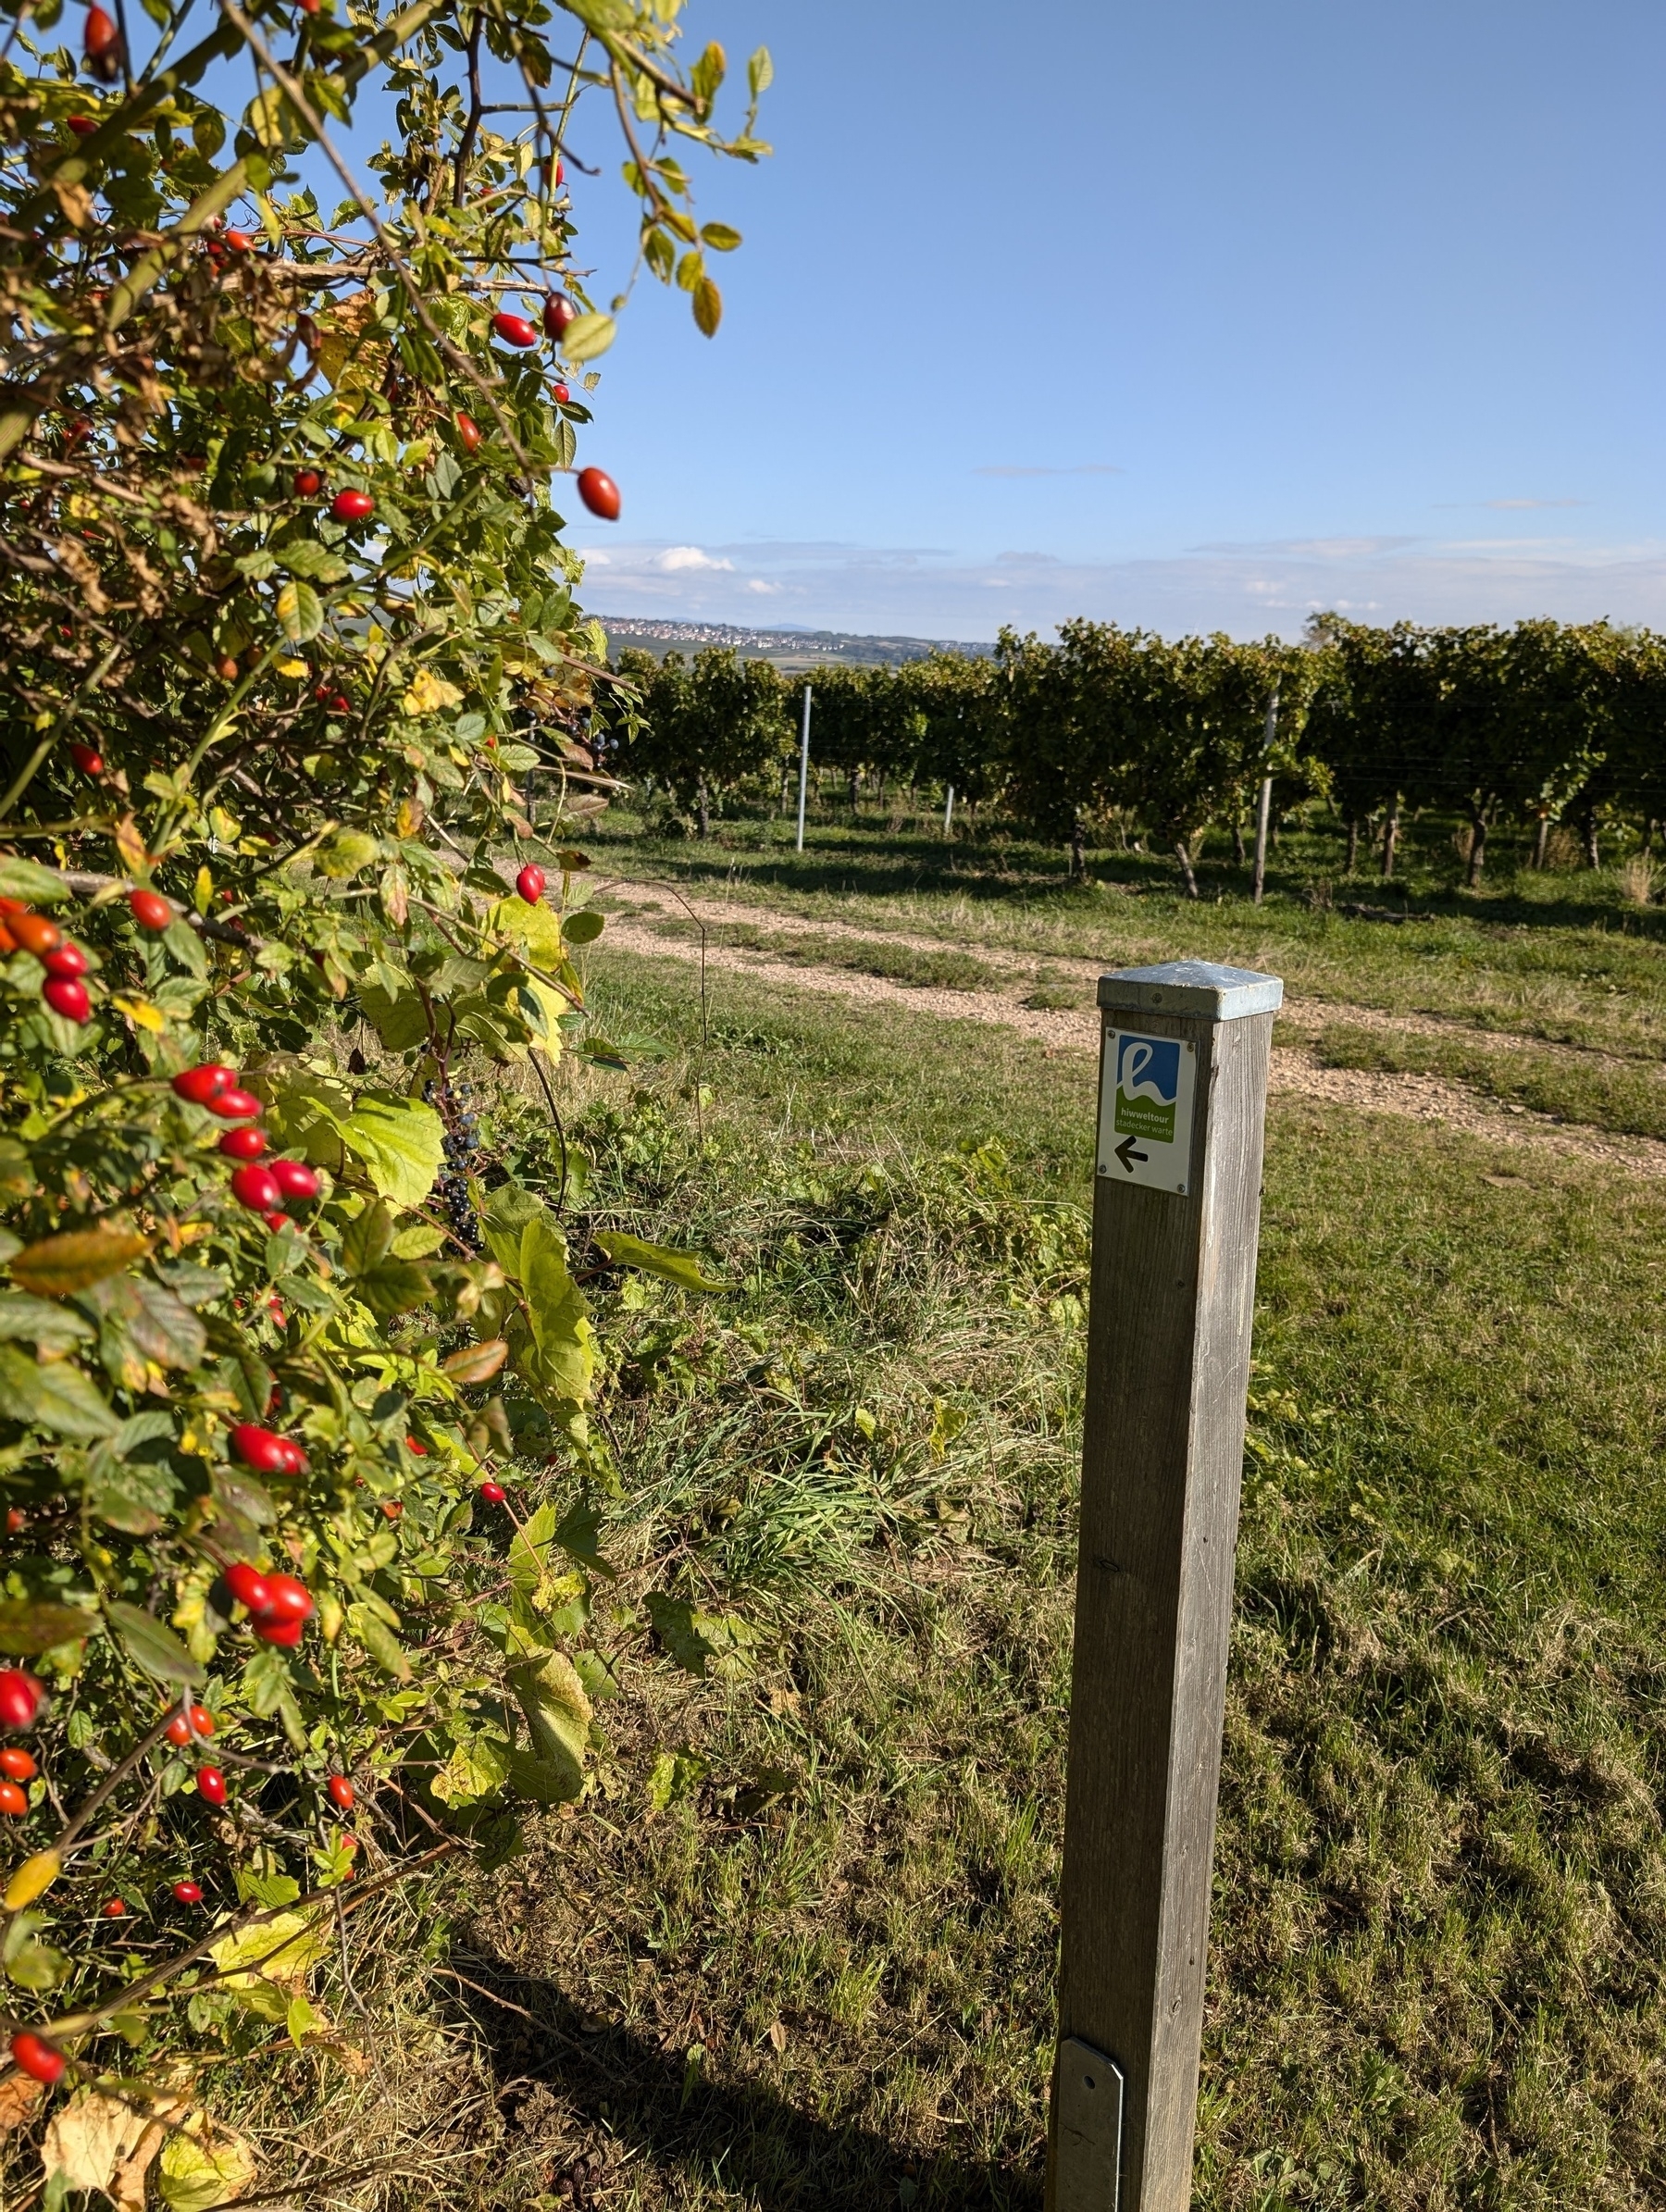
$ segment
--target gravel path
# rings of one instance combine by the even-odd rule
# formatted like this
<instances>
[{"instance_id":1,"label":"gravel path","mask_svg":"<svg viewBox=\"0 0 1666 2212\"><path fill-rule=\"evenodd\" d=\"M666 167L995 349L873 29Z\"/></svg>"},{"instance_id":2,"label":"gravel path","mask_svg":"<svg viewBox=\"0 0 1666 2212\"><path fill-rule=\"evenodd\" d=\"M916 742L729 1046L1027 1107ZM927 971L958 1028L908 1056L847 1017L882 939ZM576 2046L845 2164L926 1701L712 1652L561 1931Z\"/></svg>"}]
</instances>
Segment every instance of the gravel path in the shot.
<instances>
[{"instance_id":1,"label":"gravel path","mask_svg":"<svg viewBox=\"0 0 1666 2212\"><path fill-rule=\"evenodd\" d=\"M856 1004L896 1006L944 1019L1000 1025L1038 1040L1050 1050L1092 1052L1098 1046L1099 1018L1095 1009L1052 1011L1022 1005L1020 997L1034 988L1035 961L1013 972L1010 989L964 990L903 984L852 969L785 960L721 942L724 926L752 926L783 937L844 937L942 952L943 940L799 917L727 899L702 898L684 904L657 891L619 885L609 888L619 904L598 945L697 964L702 952L697 938L663 933L654 924L697 917L709 932L704 958L708 972L737 972L762 981L833 994ZM1271 1080L1273 1092L1450 1126L1510 1145L1610 1165L1654 1179L1666 1179L1666 1141L1609 1134L1486 1099L1462 1086L1424 1075L1384 1073L1323 1066L1300 1038L1312 1038L1333 1021L1380 1031L1448 1037L1467 1032L1493 1047L1539 1042L1429 1016L1395 1014L1337 1002L1290 999L1281 1015ZM1049 957L1048 972L1090 988L1100 970L1096 963ZM1009 965L1023 956L980 946L970 948L989 967Z\"/></svg>"}]
</instances>

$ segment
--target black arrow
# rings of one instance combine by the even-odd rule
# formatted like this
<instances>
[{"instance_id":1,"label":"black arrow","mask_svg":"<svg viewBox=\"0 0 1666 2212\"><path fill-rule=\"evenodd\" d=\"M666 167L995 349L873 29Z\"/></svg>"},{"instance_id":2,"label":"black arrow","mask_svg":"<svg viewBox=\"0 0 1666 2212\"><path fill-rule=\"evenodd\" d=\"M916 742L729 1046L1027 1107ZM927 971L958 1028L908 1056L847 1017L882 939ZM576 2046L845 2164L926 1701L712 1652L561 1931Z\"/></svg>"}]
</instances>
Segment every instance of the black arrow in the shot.
<instances>
[{"instance_id":1,"label":"black arrow","mask_svg":"<svg viewBox=\"0 0 1666 2212\"><path fill-rule=\"evenodd\" d=\"M1122 1162L1129 1175L1133 1174L1135 1162L1146 1162L1149 1159L1149 1154L1134 1149L1135 1140L1130 1135L1115 1149L1115 1155Z\"/></svg>"}]
</instances>

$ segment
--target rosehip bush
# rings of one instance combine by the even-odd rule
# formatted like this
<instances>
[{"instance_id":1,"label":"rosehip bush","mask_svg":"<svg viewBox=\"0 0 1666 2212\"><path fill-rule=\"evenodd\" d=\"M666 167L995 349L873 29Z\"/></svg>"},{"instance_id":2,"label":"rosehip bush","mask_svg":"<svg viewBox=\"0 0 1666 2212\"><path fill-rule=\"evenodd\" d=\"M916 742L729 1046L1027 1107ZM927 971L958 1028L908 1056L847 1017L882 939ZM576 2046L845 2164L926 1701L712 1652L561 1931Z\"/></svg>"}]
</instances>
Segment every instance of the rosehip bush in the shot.
<instances>
[{"instance_id":1,"label":"rosehip bush","mask_svg":"<svg viewBox=\"0 0 1666 2212\"><path fill-rule=\"evenodd\" d=\"M43 2099L62 2081L139 2104L167 2082L163 2195L203 2205L247 2191L237 2144L192 2101L192 2053L273 2023L297 2045L327 2029L305 1978L359 1899L443 1854L507 1855L525 1808L580 1798L606 1659L591 1630L597 1487L617 1481L592 1421L601 1359L582 1283L603 1266L643 1265L707 1287L689 1259L627 1237L569 1244L562 1174L535 1188L475 1156L461 1070L526 1066L553 1116L550 1072L564 1054L617 1055L589 1035L575 949L598 934L575 840L608 795L589 736L607 675L601 628L581 616L562 513L590 409L547 385L600 356L614 335L575 266L559 136L592 89L623 125L648 268L682 285L708 335L721 309L704 256L739 242L721 224L695 230L678 139L752 159L762 143L715 128L722 50L678 67L675 6L589 1L519 12L442 0L265 0L89 17L5 0L16 19L0 61L0 260L7 357L0 415L0 1725L7 1743L0 2044ZM337 144L367 91L399 130L354 179ZM204 90L254 73L255 97L223 114ZM493 342L521 304L532 348ZM525 848L557 847L550 886Z\"/></svg>"}]
</instances>

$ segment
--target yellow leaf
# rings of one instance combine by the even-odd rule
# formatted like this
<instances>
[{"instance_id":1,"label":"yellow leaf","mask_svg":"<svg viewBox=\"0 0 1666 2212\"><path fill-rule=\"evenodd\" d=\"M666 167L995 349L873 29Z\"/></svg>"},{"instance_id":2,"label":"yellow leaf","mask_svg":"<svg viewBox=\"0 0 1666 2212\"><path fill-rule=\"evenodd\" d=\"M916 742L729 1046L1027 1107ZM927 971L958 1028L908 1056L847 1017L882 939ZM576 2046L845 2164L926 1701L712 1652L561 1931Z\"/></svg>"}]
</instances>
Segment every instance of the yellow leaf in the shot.
<instances>
[{"instance_id":1,"label":"yellow leaf","mask_svg":"<svg viewBox=\"0 0 1666 2212\"><path fill-rule=\"evenodd\" d=\"M597 357L610 347L616 334L616 327L613 317L605 314L589 313L578 316L567 327L561 339L561 349L571 361L583 362Z\"/></svg>"},{"instance_id":2,"label":"yellow leaf","mask_svg":"<svg viewBox=\"0 0 1666 2212\"><path fill-rule=\"evenodd\" d=\"M438 677L426 665L417 671L404 697L404 710L414 716L460 705L465 695L456 686Z\"/></svg>"},{"instance_id":3,"label":"yellow leaf","mask_svg":"<svg viewBox=\"0 0 1666 2212\"><path fill-rule=\"evenodd\" d=\"M34 1855L23 1861L11 1876L4 1895L4 1905L8 1911L20 1910L35 1901L53 1884L61 1870L62 1860L57 1851L48 1850Z\"/></svg>"},{"instance_id":4,"label":"yellow leaf","mask_svg":"<svg viewBox=\"0 0 1666 2212\"><path fill-rule=\"evenodd\" d=\"M442 1371L454 1382L464 1386L478 1385L490 1380L500 1372L509 1355L507 1342L500 1337L493 1337L453 1353L441 1362Z\"/></svg>"},{"instance_id":5,"label":"yellow leaf","mask_svg":"<svg viewBox=\"0 0 1666 2212\"><path fill-rule=\"evenodd\" d=\"M17 1255L10 1263L13 1279L23 1288L39 1296L67 1296L80 1292L118 1272L150 1250L149 1240L136 1233L100 1229L67 1232L34 1243Z\"/></svg>"},{"instance_id":6,"label":"yellow leaf","mask_svg":"<svg viewBox=\"0 0 1666 2212\"><path fill-rule=\"evenodd\" d=\"M149 859L134 816L130 812L118 825L114 835L118 857L124 869L131 875L143 875L149 867Z\"/></svg>"},{"instance_id":7,"label":"yellow leaf","mask_svg":"<svg viewBox=\"0 0 1666 2212\"><path fill-rule=\"evenodd\" d=\"M293 658L287 658L277 661L273 665L277 673L287 677L297 678L305 677L310 674L309 665L305 661Z\"/></svg>"},{"instance_id":8,"label":"yellow leaf","mask_svg":"<svg viewBox=\"0 0 1666 2212\"><path fill-rule=\"evenodd\" d=\"M227 1987L238 1993L253 1993L263 1981L294 1991L302 1991L308 1970L328 1945L328 1933L313 1915L283 1911L215 1943L209 1953Z\"/></svg>"},{"instance_id":9,"label":"yellow leaf","mask_svg":"<svg viewBox=\"0 0 1666 2212\"><path fill-rule=\"evenodd\" d=\"M68 2191L102 2193L112 2198L119 2212L143 2212L145 2171L164 2144L165 2131L151 2115L131 2101L111 2097L93 2091L82 2091L54 2117L42 2144L42 2161L47 2175L60 2176Z\"/></svg>"},{"instance_id":10,"label":"yellow leaf","mask_svg":"<svg viewBox=\"0 0 1666 2212\"><path fill-rule=\"evenodd\" d=\"M168 1027L168 1016L158 1008L146 999L125 993L114 993L110 1001L117 1011L139 1026L152 1033L161 1033Z\"/></svg>"},{"instance_id":11,"label":"yellow leaf","mask_svg":"<svg viewBox=\"0 0 1666 2212\"><path fill-rule=\"evenodd\" d=\"M168 2139L160 2157L160 2194L172 2212L205 2212L246 2194L257 2176L257 2163L250 2142L198 2110L189 2115Z\"/></svg>"}]
</instances>

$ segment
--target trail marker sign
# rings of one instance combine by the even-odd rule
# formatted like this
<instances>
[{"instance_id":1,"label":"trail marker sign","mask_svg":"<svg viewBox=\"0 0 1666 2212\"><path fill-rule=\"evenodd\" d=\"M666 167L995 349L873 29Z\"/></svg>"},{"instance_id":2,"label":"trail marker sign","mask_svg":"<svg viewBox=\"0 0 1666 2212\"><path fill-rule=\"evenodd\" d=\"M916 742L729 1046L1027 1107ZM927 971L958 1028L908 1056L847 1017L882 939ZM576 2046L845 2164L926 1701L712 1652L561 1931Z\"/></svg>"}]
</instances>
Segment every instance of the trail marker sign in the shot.
<instances>
[{"instance_id":1,"label":"trail marker sign","mask_svg":"<svg viewBox=\"0 0 1666 2212\"><path fill-rule=\"evenodd\" d=\"M1046 2212L1189 2212L1212 1856L1256 1267L1264 1100L1279 978L1195 962L1101 976L1102 1060L1061 1920L1060 2038L1051 2118Z\"/></svg>"},{"instance_id":2,"label":"trail marker sign","mask_svg":"<svg viewBox=\"0 0 1666 2212\"><path fill-rule=\"evenodd\" d=\"M1106 1026L1103 1033L1098 1174L1112 1179L1186 1194L1189 1187L1197 1050L1195 1040L1152 1036L1138 1030Z\"/></svg>"}]
</instances>

